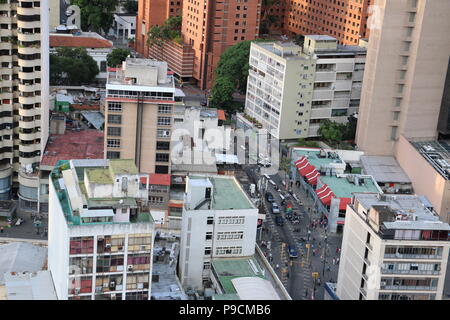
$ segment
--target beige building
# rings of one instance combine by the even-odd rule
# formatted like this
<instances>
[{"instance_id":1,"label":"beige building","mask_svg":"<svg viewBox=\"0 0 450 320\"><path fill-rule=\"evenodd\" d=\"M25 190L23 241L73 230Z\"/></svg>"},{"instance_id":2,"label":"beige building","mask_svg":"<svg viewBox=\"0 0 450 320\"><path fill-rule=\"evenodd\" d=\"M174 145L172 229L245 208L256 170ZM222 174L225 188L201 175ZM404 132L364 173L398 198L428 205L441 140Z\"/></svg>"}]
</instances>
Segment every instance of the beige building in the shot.
<instances>
[{"instance_id":1,"label":"beige building","mask_svg":"<svg viewBox=\"0 0 450 320\"><path fill-rule=\"evenodd\" d=\"M1 90L0 95L1 107L0 128L2 138L0 142L0 198L5 199L11 197L11 191L19 196L19 211L37 211L38 193L38 170L42 152L45 147L48 136L48 124L49 70L48 5L47 1L8 1L0 2L0 36Z\"/></svg>"},{"instance_id":2,"label":"beige building","mask_svg":"<svg viewBox=\"0 0 450 320\"><path fill-rule=\"evenodd\" d=\"M105 113L105 157L109 159L134 159L139 171L147 173L160 173L165 174L170 173L170 144L173 108L175 101L175 90L173 77L168 75L167 63L146 59L127 58L123 63L122 68L109 69L106 87L107 91Z\"/></svg>"},{"instance_id":3,"label":"beige building","mask_svg":"<svg viewBox=\"0 0 450 320\"><path fill-rule=\"evenodd\" d=\"M426 138L433 141L437 136L438 118L442 99L450 52L450 38L448 34L450 23L448 16L450 9L450 0L378 0L374 3L375 9L371 18L370 37L361 100L356 140L358 147L368 155L393 155L400 135L410 138Z\"/></svg>"},{"instance_id":4,"label":"beige building","mask_svg":"<svg viewBox=\"0 0 450 320\"><path fill-rule=\"evenodd\" d=\"M440 216L442 221L450 223L450 148L448 144L444 142L426 141L409 141L403 135L399 139L396 155L397 160L411 180L414 189L417 194L425 195L430 202L434 209Z\"/></svg>"},{"instance_id":5,"label":"beige building","mask_svg":"<svg viewBox=\"0 0 450 320\"><path fill-rule=\"evenodd\" d=\"M447 223L440 221L438 215L424 204L419 197L411 195L400 195L390 196L373 193L356 193L352 202L347 207L336 293L341 300L442 300L450 246L449 235L450 227Z\"/></svg>"},{"instance_id":6,"label":"beige building","mask_svg":"<svg viewBox=\"0 0 450 320\"><path fill-rule=\"evenodd\" d=\"M255 42L251 44L249 63L250 67L248 80L245 113L256 120L277 139L285 140L312 137L318 136L318 131L321 122L327 119L342 123L347 122L348 116L358 112L365 63L366 49L356 46L344 46L338 44L338 40L330 36L318 35L309 35L305 37L303 48L291 42Z\"/></svg>"}]
</instances>

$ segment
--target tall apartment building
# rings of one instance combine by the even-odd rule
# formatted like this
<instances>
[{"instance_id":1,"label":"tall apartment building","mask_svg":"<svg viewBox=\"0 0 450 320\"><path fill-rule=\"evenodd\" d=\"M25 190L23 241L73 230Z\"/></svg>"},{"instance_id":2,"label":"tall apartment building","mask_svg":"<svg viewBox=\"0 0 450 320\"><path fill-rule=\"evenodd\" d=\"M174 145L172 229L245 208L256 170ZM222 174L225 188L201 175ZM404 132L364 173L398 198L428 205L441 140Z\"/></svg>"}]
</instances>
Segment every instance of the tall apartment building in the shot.
<instances>
[{"instance_id":1,"label":"tall apartment building","mask_svg":"<svg viewBox=\"0 0 450 320\"><path fill-rule=\"evenodd\" d=\"M146 57L148 57L149 47L147 44L147 34L151 27L158 25L161 26L169 17L180 16L182 13L183 0L138 0L138 13L136 23L136 51Z\"/></svg>"},{"instance_id":2,"label":"tall apartment building","mask_svg":"<svg viewBox=\"0 0 450 320\"><path fill-rule=\"evenodd\" d=\"M213 259L250 257L255 253L256 233L258 214L258 210L247 196L234 177L221 175L213 175L205 176L197 175L187 177L185 197L183 207L180 249L179 270L180 280L183 286L195 289L203 289L203 283L210 280L211 263Z\"/></svg>"},{"instance_id":3,"label":"tall apartment building","mask_svg":"<svg viewBox=\"0 0 450 320\"><path fill-rule=\"evenodd\" d=\"M109 159L119 158L124 159L135 159L139 172L170 174L170 145L173 105L175 101L175 90L173 76L168 76L167 63L146 59L128 58L123 63L122 68L109 69L106 88L105 125L105 157Z\"/></svg>"},{"instance_id":4,"label":"tall apartment building","mask_svg":"<svg viewBox=\"0 0 450 320\"><path fill-rule=\"evenodd\" d=\"M48 136L48 121L49 74L48 5L47 1L16 1L9 0L0 2L0 32L1 40L0 44L1 80L1 121L0 128L1 132L0 152L0 198L7 199L11 196L11 189L19 198L19 210L36 210L38 199L38 170L41 154L45 147Z\"/></svg>"},{"instance_id":5,"label":"tall apartment building","mask_svg":"<svg viewBox=\"0 0 450 320\"><path fill-rule=\"evenodd\" d=\"M371 30L361 102L356 140L359 149L370 155L394 155L398 139L402 134L406 138L424 138L433 141L437 136L438 118L443 97L450 52L450 39L447 34L450 29L450 21L447 16L450 11L450 2L446 0L403 0L393 1L379 0L374 3L378 7L374 26Z\"/></svg>"},{"instance_id":6,"label":"tall apartment building","mask_svg":"<svg viewBox=\"0 0 450 320\"><path fill-rule=\"evenodd\" d=\"M314 34L328 35L337 38L341 44L347 44L358 45L360 38L366 38L369 36L368 19L369 13L368 6L377 0L313 0L283 0L285 4L286 11L284 23L284 28L289 35L299 34L303 35Z\"/></svg>"},{"instance_id":7,"label":"tall apartment building","mask_svg":"<svg viewBox=\"0 0 450 320\"><path fill-rule=\"evenodd\" d=\"M48 266L53 278L58 300L149 300L151 295L152 261L153 257L154 225L147 203L149 186L141 184L140 178L145 176L148 182L148 175L139 174L133 160L75 160L58 162L50 176L49 212Z\"/></svg>"},{"instance_id":8,"label":"tall apartment building","mask_svg":"<svg viewBox=\"0 0 450 320\"><path fill-rule=\"evenodd\" d=\"M251 44L249 63L250 65L246 98L245 113L256 119L264 129L269 130L274 138L284 140L312 137L317 136L321 120L328 119L339 122L346 122L349 116L358 112L364 69L366 49L356 46L338 45L337 39L329 36L312 35L306 36L303 47L298 46L290 42L256 42Z\"/></svg>"},{"instance_id":9,"label":"tall apartment building","mask_svg":"<svg viewBox=\"0 0 450 320\"><path fill-rule=\"evenodd\" d=\"M198 84L201 89L208 89L212 86L214 75L214 71L217 66L220 59L220 55L229 47L239 42L246 40L252 40L257 38L259 34L259 23L261 12L261 0L226 0L221 2L210 0L202 2L195 0L185 0L183 3L182 15L183 13L182 36L184 43L191 45L194 51L194 57L193 78L197 80Z\"/></svg>"},{"instance_id":10,"label":"tall apartment building","mask_svg":"<svg viewBox=\"0 0 450 320\"><path fill-rule=\"evenodd\" d=\"M420 201L418 196L408 195L397 195L393 196L365 193L355 193L353 201L347 207L336 293L343 300L442 300L443 292L449 254L450 242L449 234L450 228L449 224L440 221L438 215Z\"/></svg>"}]
</instances>

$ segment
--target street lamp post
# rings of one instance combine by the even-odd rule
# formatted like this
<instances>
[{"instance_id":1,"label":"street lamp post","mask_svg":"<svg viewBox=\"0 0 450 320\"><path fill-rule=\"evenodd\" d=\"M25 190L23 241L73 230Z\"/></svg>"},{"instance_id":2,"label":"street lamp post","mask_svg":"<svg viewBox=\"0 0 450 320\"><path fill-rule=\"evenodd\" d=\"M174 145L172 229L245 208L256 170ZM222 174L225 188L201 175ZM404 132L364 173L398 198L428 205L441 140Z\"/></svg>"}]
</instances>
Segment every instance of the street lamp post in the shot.
<instances>
[{"instance_id":1,"label":"street lamp post","mask_svg":"<svg viewBox=\"0 0 450 320\"><path fill-rule=\"evenodd\" d=\"M324 253L323 268L323 272L322 274L324 278L325 270L326 259L327 245L327 236L325 233L325 240Z\"/></svg>"}]
</instances>

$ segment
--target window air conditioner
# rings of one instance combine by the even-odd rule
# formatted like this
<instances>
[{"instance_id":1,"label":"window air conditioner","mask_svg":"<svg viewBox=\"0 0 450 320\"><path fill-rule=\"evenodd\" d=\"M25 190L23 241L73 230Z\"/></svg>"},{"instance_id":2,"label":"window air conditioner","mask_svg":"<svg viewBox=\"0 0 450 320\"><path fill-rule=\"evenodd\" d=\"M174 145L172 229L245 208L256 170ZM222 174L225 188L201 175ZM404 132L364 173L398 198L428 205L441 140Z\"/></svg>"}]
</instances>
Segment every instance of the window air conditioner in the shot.
<instances>
[{"instance_id":1,"label":"window air conditioner","mask_svg":"<svg viewBox=\"0 0 450 320\"><path fill-rule=\"evenodd\" d=\"M133 270L133 265L128 265L128 270L131 271Z\"/></svg>"}]
</instances>

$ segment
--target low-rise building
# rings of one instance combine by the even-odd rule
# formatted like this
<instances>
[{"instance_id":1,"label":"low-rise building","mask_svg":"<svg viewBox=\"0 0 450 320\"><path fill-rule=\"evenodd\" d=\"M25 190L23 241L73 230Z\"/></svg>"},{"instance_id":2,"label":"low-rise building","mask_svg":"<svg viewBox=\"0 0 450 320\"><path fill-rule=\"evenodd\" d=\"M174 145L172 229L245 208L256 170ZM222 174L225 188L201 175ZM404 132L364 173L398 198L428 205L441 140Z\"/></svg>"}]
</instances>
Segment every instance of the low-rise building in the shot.
<instances>
[{"instance_id":1,"label":"low-rise building","mask_svg":"<svg viewBox=\"0 0 450 320\"><path fill-rule=\"evenodd\" d=\"M183 206L180 249L179 272L180 279L184 287L189 287L195 290L201 290L209 283L212 261L216 259L250 257L254 255L255 251L258 210L248 197L235 178L230 176L208 175L192 175L187 178L186 187L186 192Z\"/></svg>"},{"instance_id":2,"label":"low-rise building","mask_svg":"<svg viewBox=\"0 0 450 320\"><path fill-rule=\"evenodd\" d=\"M51 272L47 270L42 270L35 272L26 272L22 273L12 272L5 275L6 300L57 300L56 292L55 291Z\"/></svg>"},{"instance_id":3,"label":"low-rise building","mask_svg":"<svg viewBox=\"0 0 450 320\"><path fill-rule=\"evenodd\" d=\"M312 199L314 199L316 209L327 220L328 230L333 233L337 232L341 232L344 227L346 210L347 204L351 202L352 197L354 192L383 192L371 175L349 173L349 167L343 159L346 153L353 153L356 151L333 150L309 148L293 148L291 154L291 176L293 181L303 188Z\"/></svg>"},{"instance_id":4,"label":"low-rise building","mask_svg":"<svg viewBox=\"0 0 450 320\"><path fill-rule=\"evenodd\" d=\"M94 32L79 32L75 33L50 33L50 53L53 54L56 52L56 48L61 47L75 48L84 47L88 53L97 63L100 72L97 76L98 80L106 81L107 75L107 55L112 52L113 46L112 42L106 39Z\"/></svg>"},{"instance_id":5,"label":"low-rise building","mask_svg":"<svg viewBox=\"0 0 450 320\"><path fill-rule=\"evenodd\" d=\"M330 36L314 35L306 35L302 48L291 42L252 42L249 60L250 65L245 106L245 113L253 119L257 128L261 127L269 131L274 139L289 140L318 136L318 130L321 122L327 119L342 123L348 122L348 117L358 112L365 63L366 49L358 46L338 45L338 40Z\"/></svg>"},{"instance_id":6,"label":"low-rise building","mask_svg":"<svg viewBox=\"0 0 450 320\"><path fill-rule=\"evenodd\" d=\"M149 179L148 175L140 174L133 160L81 160L59 161L50 175L49 212L48 267L52 274L58 299L63 300L149 300L151 295L152 265L154 236L154 223L148 205L148 182L144 189L140 182L141 177Z\"/></svg>"},{"instance_id":7,"label":"low-rise building","mask_svg":"<svg viewBox=\"0 0 450 320\"><path fill-rule=\"evenodd\" d=\"M439 216L433 211L426 207L418 196L410 195L386 195L374 193L355 193L353 200L347 207L346 221L343 238L336 293L341 300L442 300L443 292L449 254L450 242L449 234L450 228L449 224L439 220Z\"/></svg>"},{"instance_id":8,"label":"low-rise building","mask_svg":"<svg viewBox=\"0 0 450 320\"><path fill-rule=\"evenodd\" d=\"M410 194L413 192L411 181L394 157L388 156L361 156L360 161L365 173L372 176L380 187L384 193L393 194Z\"/></svg>"}]
</instances>

